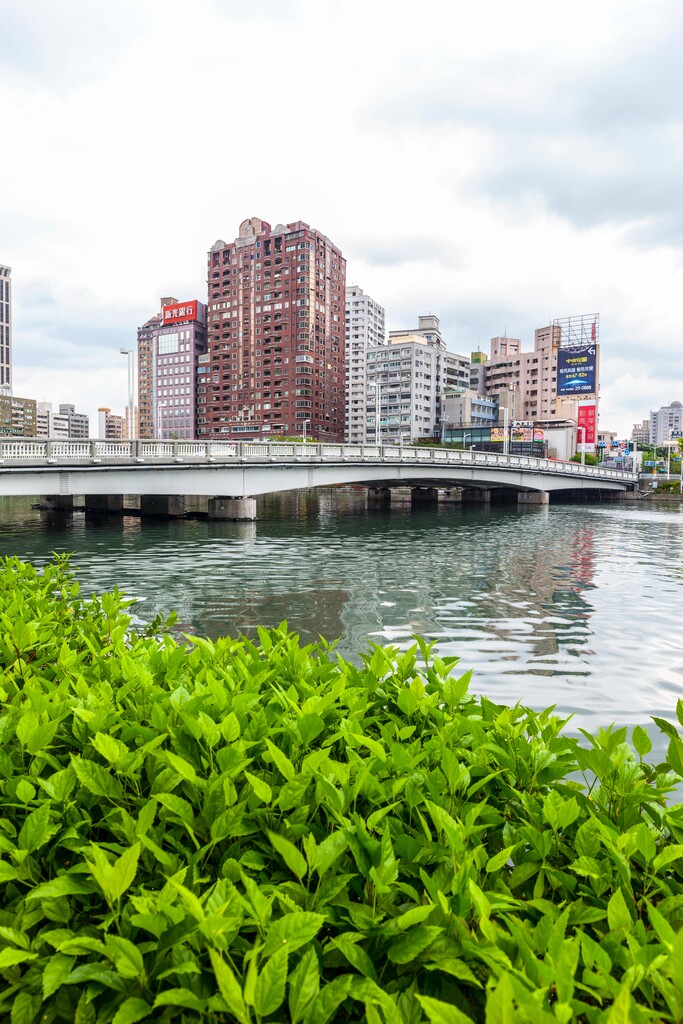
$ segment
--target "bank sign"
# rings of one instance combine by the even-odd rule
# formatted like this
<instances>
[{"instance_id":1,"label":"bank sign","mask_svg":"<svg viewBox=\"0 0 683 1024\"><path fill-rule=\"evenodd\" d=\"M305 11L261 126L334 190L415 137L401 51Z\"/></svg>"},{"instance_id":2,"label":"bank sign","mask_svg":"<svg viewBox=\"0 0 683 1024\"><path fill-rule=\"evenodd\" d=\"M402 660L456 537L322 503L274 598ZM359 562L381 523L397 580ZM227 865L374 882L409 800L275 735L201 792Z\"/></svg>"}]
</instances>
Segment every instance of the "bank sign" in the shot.
<instances>
[{"instance_id":1,"label":"bank sign","mask_svg":"<svg viewBox=\"0 0 683 1024\"><path fill-rule=\"evenodd\" d=\"M163 320L164 326L181 322L194 321L198 319L198 300L192 300L192 301L170 305L163 307Z\"/></svg>"},{"instance_id":2,"label":"bank sign","mask_svg":"<svg viewBox=\"0 0 683 1024\"><path fill-rule=\"evenodd\" d=\"M560 348L558 352L557 396L591 394L596 394L596 367L597 361L596 354L597 350L595 345Z\"/></svg>"}]
</instances>

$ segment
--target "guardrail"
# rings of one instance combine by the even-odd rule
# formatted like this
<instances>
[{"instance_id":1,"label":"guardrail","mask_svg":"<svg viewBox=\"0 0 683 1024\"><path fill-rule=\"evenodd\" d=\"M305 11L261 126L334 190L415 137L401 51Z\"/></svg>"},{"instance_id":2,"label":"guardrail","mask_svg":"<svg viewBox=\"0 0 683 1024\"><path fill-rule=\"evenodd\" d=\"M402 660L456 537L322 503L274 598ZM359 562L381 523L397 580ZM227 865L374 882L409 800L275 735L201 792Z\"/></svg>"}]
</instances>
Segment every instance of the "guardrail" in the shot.
<instances>
[{"instance_id":1,"label":"guardrail","mask_svg":"<svg viewBox=\"0 0 683 1024\"><path fill-rule=\"evenodd\" d=\"M40 465L92 464L113 465L149 463L154 464L185 463L190 464L213 463L300 461L321 462L376 462L417 464L426 463L442 465L457 464L515 470L529 470L587 478L635 482L638 476L624 471L536 457L442 448L403 446L326 444L294 442L161 441L143 440L121 441L16 438L0 440L0 473L9 469Z\"/></svg>"}]
</instances>

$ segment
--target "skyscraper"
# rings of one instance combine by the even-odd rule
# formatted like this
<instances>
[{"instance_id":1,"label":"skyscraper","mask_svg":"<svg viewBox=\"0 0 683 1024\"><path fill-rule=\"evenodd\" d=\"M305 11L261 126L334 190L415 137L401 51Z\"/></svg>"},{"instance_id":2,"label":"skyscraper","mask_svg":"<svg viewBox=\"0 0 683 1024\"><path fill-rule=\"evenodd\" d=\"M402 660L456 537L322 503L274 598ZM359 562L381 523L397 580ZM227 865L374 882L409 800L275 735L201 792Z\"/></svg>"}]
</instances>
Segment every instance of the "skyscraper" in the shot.
<instances>
[{"instance_id":1,"label":"skyscraper","mask_svg":"<svg viewBox=\"0 0 683 1024\"><path fill-rule=\"evenodd\" d=\"M12 341L11 283L11 268L0 264L0 394L11 395Z\"/></svg>"},{"instance_id":2,"label":"skyscraper","mask_svg":"<svg viewBox=\"0 0 683 1024\"><path fill-rule=\"evenodd\" d=\"M238 236L231 244L218 239L208 254L208 310L209 358L204 381L197 388L198 437L224 437L238 440L279 435L300 435L306 426L310 435L325 441L341 441L344 436L345 387L344 326L345 262L339 249L323 234L302 221L272 226L256 217L241 223Z\"/></svg>"}]
</instances>

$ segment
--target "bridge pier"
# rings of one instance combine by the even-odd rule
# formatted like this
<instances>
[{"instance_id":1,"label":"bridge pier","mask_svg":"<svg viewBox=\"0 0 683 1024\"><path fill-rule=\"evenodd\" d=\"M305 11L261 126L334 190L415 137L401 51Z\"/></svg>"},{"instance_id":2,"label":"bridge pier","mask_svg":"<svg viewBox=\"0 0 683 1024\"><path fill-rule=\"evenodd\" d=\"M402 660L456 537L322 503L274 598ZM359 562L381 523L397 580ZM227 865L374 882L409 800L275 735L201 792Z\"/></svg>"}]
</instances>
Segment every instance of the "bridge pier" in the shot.
<instances>
[{"instance_id":1,"label":"bridge pier","mask_svg":"<svg viewBox=\"0 0 683 1024\"><path fill-rule=\"evenodd\" d=\"M491 504L491 489L477 488L464 488L462 494L462 499L463 503L474 503Z\"/></svg>"},{"instance_id":2,"label":"bridge pier","mask_svg":"<svg viewBox=\"0 0 683 1024\"><path fill-rule=\"evenodd\" d=\"M368 500L373 503L384 504L391 504L391 489L387 487L370 487L368 490Z\"/></svg>"},{"instance_id":3,"label":"bridge pier","mask_svg":"<svg viewBox=\"0 0 683 1024\"><path fill-rule=\"evenodd\" d=\"M253 521L257 518L256 511L256 499L252 497L234 497L221 496L210 498L208 502L208 516L209 520Z\"/></svg>"},{"instance_id":4,"label":"bridge pier","mask_svg":"<svg viewBox=\"0 0 683 1024\"><path fill-rule=\"evenodd\" d=\"M141 516L174 518L181 517L185 514L185 498L181 495L140 495L140 512Z\"/></svg>"},{"instance_id":5,"label":"bridge pier","mask_svg":"<svg viewBox=\"0 0 683 1024\"><path fill-rule=\"evenodd\" d=\"M123 495L113 494L114 495L100 494L94 495L84 495L84 502L85 510L87 513L104 514L121 514L123 511Z\"/></svg>"},{"instance_id":6,"label":"bridge pier","mask_svg":"<svg viewBox=\"0 0 683 1024\"><path fill-rule=\"evenodd\" d=\"M411 490L411 504L436 504L438 501L438 489L431 487L413 487Z\"/></svg>"},{"instance_id":7,"label":"bridge pier","mask_svg":"<svg viewBox=\"0 0 683 1024\"><path fill-rule=\"evenodd\" d=\"M39 497L40 510L52 511L73 512L73 496L69 495L43 495Z\"/></svg>"},{"instance_id":8,"label":"bridge pier","mask_svg":"<svg viewBox=\"0 0 683 1024\"><path fill-rule=\"evenodd\" d=\"M543 505L549 505L549 492L545 491L520 491L517 495L517 504Z\"/></svg>"}]
</instances>

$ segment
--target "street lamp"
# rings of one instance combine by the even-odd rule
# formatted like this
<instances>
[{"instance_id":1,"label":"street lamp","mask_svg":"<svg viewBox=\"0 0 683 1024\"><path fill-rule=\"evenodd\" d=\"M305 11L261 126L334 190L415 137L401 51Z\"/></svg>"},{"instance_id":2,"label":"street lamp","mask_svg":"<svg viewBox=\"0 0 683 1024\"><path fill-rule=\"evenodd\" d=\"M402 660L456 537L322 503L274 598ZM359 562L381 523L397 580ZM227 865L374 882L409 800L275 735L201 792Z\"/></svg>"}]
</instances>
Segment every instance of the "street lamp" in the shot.
<instances>
[{"instance_id":1,"label":"street lamp","mask_svg":"<svg viewBox=\"0 0 683 1024\"><path fill-rule=\"evenodd\" d=\"M585 465L585 444L586 428L582 426L577 426L577 436L580 431L582 436L581 447L581 465Z\"/></svg>"},{"instance_id":2,"label":"street lamp","mask_svg":"<svg viewBox=\"0 0 683 1024\"><path fill-rule=\"evenodd\" d=\"M134 412L134 350L121 347L119 353L127 356L128 392L129 424L129 439L135 439Z\"/></svg>"},{"instance_id":3,"label":"street lamp","mask_svg":"<svg viewBox=\"0 0 683 1024\"><path fill-rule=\"evenodd\" d=\"M164 401L158 400L157 407L157 439L163 439L163 410L167 403Z\"/></svg>"},{"instance_id":4,"label":"street lamp","mask_svg":"<svg viewBox=\"0 0 683 1024\"><path fill-rule=\"evenodd\" d=\"M306 441L306 427L311 423L310 419L305 419L303 422L303 442L305 445Z\"/></svg>"}]
</instances>

